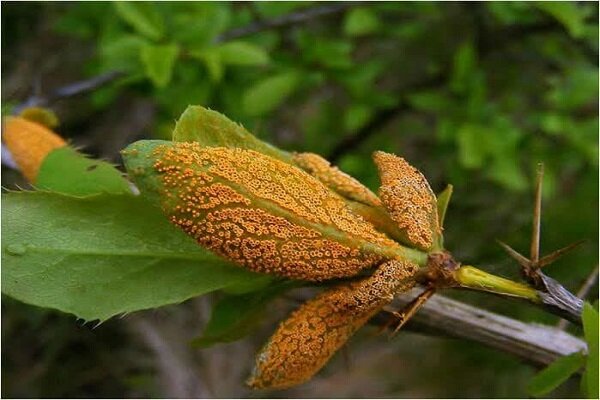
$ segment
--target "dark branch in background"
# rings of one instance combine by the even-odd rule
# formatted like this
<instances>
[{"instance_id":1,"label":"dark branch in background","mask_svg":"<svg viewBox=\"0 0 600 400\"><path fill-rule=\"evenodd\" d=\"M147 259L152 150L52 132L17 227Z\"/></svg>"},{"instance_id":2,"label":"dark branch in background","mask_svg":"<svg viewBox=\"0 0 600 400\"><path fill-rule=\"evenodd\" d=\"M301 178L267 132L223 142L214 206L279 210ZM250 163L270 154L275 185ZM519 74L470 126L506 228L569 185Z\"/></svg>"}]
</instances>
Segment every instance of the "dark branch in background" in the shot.
<instances>
[{"instance_id":1,"label":"dark branch in background","mask_svg":"<svg viewBox=\"0 0 600 400\"><path fill-rule=\"evenodd\" d=\"M509 27L500 29L496 32L483 30L479 32L475 44L478 55L484 57L526 37L547 32L560 32L565 30L555 21L545 21L540 23L523 26ZM401 99L399 104L392 108L379 111L371 120L371 122L352 135L345 137L336 144L327 157L333 164L344 155L354 150L398 116L414 110L412 106L405 99ZM447 68L441 73L428 77L421 81L400 89L399 94L434 88L441 86L447 81L449 68ZM591 63L598 65L598 54L581 40L572 39Z\"/></svg>"},{"instance_id":2,"label":"dark branch in background","mask_svg":"<svg viewBox=\"0 0 600 400\"><path fill-rule=\"evenodd\" d=\"M364 4L364 2L339 2L297 11L275 18L258 21L243 27L230 30L216 37L215 42L217 43L248 36L263 31L285 27L309 21L321 17L335 14L343 12L350 8Z\"/></svg>"},{"instance_id":3,"label":"dark branch in background","mask_svg":"<svg viewBox=\"0 0 600 400\"><path fill-rule=\"evenodd\" d=\"M38 106L46 106L57 100L91 92L116 80L117 79L125 76L124 72L116 71L106 73L91 78L66 85L55 90L46 95L32 96L15 108L15 113L18 114L23 108Z\"/></svg>"},{"instance_id":4,"label":"dark branch in background","mask_svg":"<svg viewBox=\"0 0 600 400\"><path fill-rule=\"evenodd\" d=\"M219 43L248 36L253 34L272 29L285 27L305 22L322 17L337 14L345 11L349 8L364 4L364 2L341 2L297 11L281 16L255 22L243 27L233 29L225 32L215 37L214 43ZM14 109L17 115L23 108L35 106L46 106L57 100L87 93L97 89L127 75L120 71L111 71L91 78L66 85L55 90L47 95L33 95Z\"/></svg>"}]
</instances>

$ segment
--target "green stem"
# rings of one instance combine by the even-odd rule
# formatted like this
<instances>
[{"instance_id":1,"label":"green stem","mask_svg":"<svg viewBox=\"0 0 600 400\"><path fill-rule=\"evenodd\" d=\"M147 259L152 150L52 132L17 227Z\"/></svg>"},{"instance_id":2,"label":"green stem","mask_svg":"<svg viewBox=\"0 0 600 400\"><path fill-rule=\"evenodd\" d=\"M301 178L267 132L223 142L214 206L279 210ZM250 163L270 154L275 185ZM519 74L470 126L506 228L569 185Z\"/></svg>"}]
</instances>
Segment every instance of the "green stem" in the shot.
<instances>
[{"instance_id":1,"label":"green stem","mask_svg":"<svg viewBox=\"0 0 600 400\"><path fill-rule=\"evenodd\" d=\"M454 274L454 278L460 287L476 290L489 292L505 296L511 296L525 299L541 305L542 300L539 296L537 290L530 286L523 284L485 272L474 267L466 265L459 268Z\"/></svg>"}]
</instances>

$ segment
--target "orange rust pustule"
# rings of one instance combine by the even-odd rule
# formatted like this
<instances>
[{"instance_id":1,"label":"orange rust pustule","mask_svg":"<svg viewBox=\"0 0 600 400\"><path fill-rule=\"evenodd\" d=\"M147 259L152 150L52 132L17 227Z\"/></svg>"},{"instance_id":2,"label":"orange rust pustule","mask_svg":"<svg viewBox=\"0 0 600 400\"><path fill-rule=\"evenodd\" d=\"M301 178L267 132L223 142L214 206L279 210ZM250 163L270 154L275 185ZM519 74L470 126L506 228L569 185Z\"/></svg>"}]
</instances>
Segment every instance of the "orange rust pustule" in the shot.
<instances>
[{"instance_id":1,"label":"orange rust pustule","mask_svg":"<svg viewBox=\"0 0 600 400\"><path fill-rule=\"evenodd\" d=\"M417 265L394 260L382 264L373 275L356 282L344 284L330 289L304 304L282 323L258 355L253 375L246 383L256 389L281 389L296 385L306 381L319 371L340 347L362 326L385 305L392 301L396 293L408 290L415 285L414 275L418 269Z\"/></svg>"},{"instance_id":2,"label":"orange rust pustule","mask_svg":"<svg viewBox=\"0 0 600 400\"><path fill-rule=\"evenodd\" d=\"M253 271L274 274L284 277L314 281L353 276L363 269L371 267L382 261L381 256L363 251L360 246L361 241L387 246L395 246L393 242L347 208L343 200L331 192L317 180L299 169L251 150L202 147L196 143L174 143L167 146L158 146L153 151L156 160L153 167L163 183L162 206L172 222L197 240L199 244ZM319 226L336 231L338 236L332 238L314 227ZM341 236L343 240L335 240Z\"/></svg>"},{"instance_id":3,"label":"orange rust pustule","mask_svg":"<svg viewBox=\"0 0 600 400\"><path fill-rule=\"evenodd\" d=\"M35 122L29 121L21 117L6 117L3 122L2 137L3 141L20 170L27 180L32 183L35 183L41 164L49 153L53 150L68 145L61 137L42 125Z\"/></svg>"},{"instance_id":4,"label":"orange rust pustule","mask_svg":"<svg viewBox=\"0 0 600 400\"><path fill-rule=\"evenodd\" d=\"M353 177L345 173L338 168L330 164L327 160L316 154L312 153L295 153L293 156L293 161L304 170L344 197L373 206L377 206L381 205L380 199L366 187Z\"/></svg>"},{"instance_id":5,"label":"orange rust pustule","mask_svg":"<svg viewBox=\"0 0 600 400\"><path fill-rule=\"evenodd\" d=\"M440 233L437 213L436 198L425 177L415 168L406 162L403 158L379 151L374 153L373 158L378 168L381 181L381 186L379 190L379 195L391 218L398 224L399 228L406 231L409 240L415 245L427 250L432 247L435 236Z\"/></svg>"}]
</instances>

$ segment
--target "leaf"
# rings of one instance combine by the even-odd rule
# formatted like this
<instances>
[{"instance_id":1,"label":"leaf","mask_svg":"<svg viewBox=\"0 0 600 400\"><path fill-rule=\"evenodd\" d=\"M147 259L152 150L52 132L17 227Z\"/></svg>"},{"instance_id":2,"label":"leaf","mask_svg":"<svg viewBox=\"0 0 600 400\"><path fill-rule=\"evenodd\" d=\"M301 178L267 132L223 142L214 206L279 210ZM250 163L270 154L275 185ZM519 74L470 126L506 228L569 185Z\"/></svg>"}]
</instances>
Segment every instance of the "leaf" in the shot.
<instances>
[{"instance_id":1,"label":"leaf","mask_svg":"<svg viewBox=\"0 0 600 400\"><path fill-rule=\"evenodd\" d=\"M439 226L443 228L446 213L453 191L453 185L448 184L444 190L437 196L437 209L439 222Z\"/></svg>"},{"instance_id":2,"label":"leaf","mask_svg":"<svg viewBox=\"0 0 600 400\"><path fill-rule=\"evenodd\" d=\"M400 241L425 250L429 249L436 243L436 239L441 235L435 195L423 174L417 169L412 166L403 158L377 150L373 155L373 159L377 167L381 183L378 194L385 209L401 231L406 234Z\"/></svg>"},{"instance_id":3,"label":"leaf","mask_svg":"<svg viewBox=\"0 0 600 400\"><path fill-rule=\"evenodd\" d=\"M160 211L141 198L127 195L101 195L85 198L75 198L57 194L37 192L21 192L2 195L2 292L23 302L68 312L86 320L104 320L119 314L181 302L189 298L261 277L234 266L205 250L170 224Z\"/></svg>"},{"instance_id":4,"label":"leaf","mask_svg":"<svg viewBox=\"0 0 600 400\"><path fill-rule=\"evenodd\" d=\"M214 49L207 49L209 50L195 51L190 52L190 55L202 61L204 64L208 72L212 82L216 83L220 82L222 78L224 73L224 69L221 57L218 51Z\"/></svg>"},{"instance_id":5,"label":"leaf","mask_svg":"<svg viewBox=\"0 0 600 400\"><path fill-rule=\"evenodd\" d=\"M536 7L554 18L562 24L573 38L581 38L585 31L585 24L586 12L575 2L538 1L532 4Z\"/></svg>"},{"instance_id":6,"label":"leaf","mask_svg":"<svg viewBox=\"0 0 600 400\"><path fill-rule=\"evenodd\" d=\"M106 162L89 158L70 147L66 146L52 151L44 160L40 168L37 178L36 187L41 190L47 190L59 193L76 196L83 196L102 193L122 194L131 192L128 182L116 168Z\"/></svg>"},{"instance_id":7,"label":"leaf","mask_svg":"<svg viewBox=\"0 0 600 400\"><path fill-rule=\"evenodd\" d=\"M266 305L287 289L289 285L283 284L279 284L257 292L234 296L226 296L214 305L210 319L201 336L192 340L193 347L208 347L220 343L232 342L241 339L257 328L266 313Z\"/></svg>"},{"instance_id":8,"label":"leaf","mask_svg":"<svg viewBox=\"0 0 600 400\"><path fill-rule=\"evenodd\" d=\"M101 56L102 66L104 70L118 70L126 72L141 72L143 68L141 61L140 54L142 49L149 44L148 40L143 37L136 35L123 35L113 39L101 42L99 50Z\"/></svg>"},{"instance_id":9,"label":"leaf","mask_svg":"<svg viewBox=\"0 0 600 400\"><path fill-rule=\"evenodd\" d=\"M528 395L539 397L549 393L563 383L572 375L578 371L585 363L585 356L581 353L578 352L559 358L535 376L530 382L527 388Z\"/></svg>"},{"instance_id":10,"label":"leaf","mask_svg":"<svg viewBox=\"0 0 600 400\"><path fill-rule=\"evenodd\" d=\"M54 129L59 126L60 122L56 114L51 110L46 108L40 107L26 107L21 111L19 116L28 120L45 126L50 129Z\"/></svg>"},{"instance_id":11,"label":"leaf","mask_svg":"<svg viewBox=\"0 0 600 400\"><path fill-rule=\"evenodd\" d=\"M487 148L485 138L486 133L477 126L469 123L466 123L459 127L456 137L458 148L458 157L461 164L466 168L479 168L482 166L486 156Z\"/></svg>"},{"instance_id":12,"label":"leaf","mask_svg":"<svg viewBox=\"0 0 600 400\"><path fill-rule=\"evenodd\" d=\"M368 123L372 119L373 115L373 108L367 105L361 104L355 104L348 108L344 115L344 125L345 129L349 132L354 132L358 130Z\"/></svg>"},{"instance_id":13,"label":"leaf","mask_svg":"<svg viewBox=\"0 0 600 400\"><path fill-rule=\"evenodd\" d=\"M139 33L153 40L157 40L161 39L164 33L164 26L162 18L152 2L140 2L118 1L113 3L116 11L117 15L132 27Z\"/></svg>"},{"instance_id":14,"label":"leaf","mask_svg":"<svg viewBox=\"0 0 600 400\"><path fill-rule=\"evenodd\" d=\"M352 9L346 16L344 24L344 32L349 36L359 36L369 34L375 32L379 26L379 21L377 15L371 10L367 8L359 8Z\"/></svg>"},{"instance_id":15,"label":"leaf","mask_svg":"<svg viewBox=\"0 0 600 400\"><path fill-rule=\"evenodd\" d=\"M291 158L290 154L256 138L242 126L232 121L224 115L212 110L199 106L189 106L180 117L173 132L173 140L180 142L197 142L205 147L219 147L236 148L253 150L288 163L292 164Z\"/></svg>"},{"instance_id":16,"label":"leaf","mask_svg":"<svg viewBox=\"0 0 600 400\"><path fill-rule=\"evenodd\" d=\"M263 115L273 110L282 104L293 92L299 83L300 77L298 73L294 72L287 72L264 79L245 91L242 101L244 112L251 116Z\"/></svg>"},{"instance_id":17,"label":"leaf","mask_svg":"<svg viewBox=\"0 0 600 400\"><path fill-rule=\"evenodd\" d=\"M520 167L516 154L512 153L507 153L501 157L495 158L492 163L488 166L487 175L494 180L506 187L512 190L519 191L525 190L528 186L527 179Z\"/></svg>"},{"instance_id":18,"label":"leaf","mask_svg":"<svg viewBox=\"0 0 600 400\"><path fill-rule=\"evenodd\" d=\"M247 42L237 41L233 41L222 45L218 49L222 62L228 65L251 66L261 66L269 63L269 57L266 51L262 48Z\"/></svg>"},{"instance_id":19,"label":"leaf","mask_svg":"<svg viewBox=\"0 0 600 400\"><path fill-rule=\"evenodd\" d=\"M170 82L174 65L179 53L179 47L175 44L168 45L149 45L143 46L140 53L140 57L145 69L147 75L157 87L164 87Z\"/></svg>"},{"instance_id":20,"label":"leaf","mask_svg":"<svg viewBox=\"0 0 600 400\"><path fill-rule=\"evenodd\" d=\"M585 301L582 316L585 339L588 345L588 354L585 373L586 383L586 394L588 398L598 399L599 395L599 382L598 378L599 374L599 315L592 305Z\"/></svg>"},{"instance_id":21,"label":"leaf","mask_svg":"<svg viewBox=\"0 0 600 400\"><path fill-rule=\"evenodd\" d=\"M198 106L189 106L178 121L173 134L173 140L181 142L196 142L205 147L220 147L246 149L253 150L297 167L297 163L293 161L291 154L258 139L240 125L232 121L225 116L215 111ZM398 233L395 224L389 218L383 209L366 207L357 202L347 201L347 206L373 224L381 231L385 232L393 238L398 238Z\"/></svg>"},{"instance_id":22,"label":"leaf","mask_svg":"<svg viewBox=\"0 0 600 400\"><path fill-rule=\"evenodd\" d=\"M172 222L209 249L251 270L291 279L315 281L351 276L383 259L390 257L417 259L421 263L425 254L401 247L381 233L348 208L343 199L310 175L293 166L254 151L239 148L203 147L196 143L189 143L143 140L132 144L123 151L126 168L143 195L159 201L164 212Z\"/></svg>"},{"instance_id":23,"label":"leaf","mask_svg":"<svg viewBox=\"0 0 600 400\"><path fill-rule=\"evenodd\" d=\"M450 80L450 86L455 92L460 93L465 92L469 84L473 84L473 75L477 67L477 57L475 48L471 42L466 42L459 47L455 54L452 74Z\"/></svg>"}]
</instances>

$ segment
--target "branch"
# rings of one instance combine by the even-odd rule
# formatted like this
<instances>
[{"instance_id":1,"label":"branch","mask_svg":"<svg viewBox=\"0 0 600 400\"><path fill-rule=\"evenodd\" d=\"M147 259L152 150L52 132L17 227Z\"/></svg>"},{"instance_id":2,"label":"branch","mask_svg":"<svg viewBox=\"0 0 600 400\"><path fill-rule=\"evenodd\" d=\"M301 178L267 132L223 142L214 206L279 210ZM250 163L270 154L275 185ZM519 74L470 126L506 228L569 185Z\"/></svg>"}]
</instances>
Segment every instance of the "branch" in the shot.
<instances>
[{"instance_id":1,"label":"branch","mask_svg":"<svg viewBox=\"0 0 600 400\"><path fill-rule=\"evenodd\" d=\"M252 35L266 30L285 27L309 21L318 18L343 12L349 8L364 4L366 2L340 2L338 3L325 5L306 9L294 12L281 16L252 23L242 27L229 30L220 35L216 36L214 40L215 44ZM37 106L45 106L57 100L89 92L97 89L127 75L120 71L112 71L84 80L72 83L57 89L47 95L33 95L14 109L17 115L23 108Z\"/></svg>"},{"instance_id":2,"label":"branch","mask_svg":"<svg viewBox=\"0 0 600 400\"><path fill-rule=\"evenodd\" d=\"M158 370L167 397L178 398L204 398L211 397L209 393L196 373L196 367L189 356L189 352L184 341L179 338L175 340L170 339L161 328L144 315L133 315L125 320L131 331L137 335L155 355Z\"/></svg>"},{"instance_id":3,"label":"branch","mask_svg":"<svg viewBox=\"0 0 600 400\"><path fill-rule=\"evenodd\" d=\"M44 96L39 96L35 95L30 97L24 102L17 106L14 111L18 115L24 108L38 106L45 106L57 100L91 92L114 81L126 75L122 72L118 71L111 71L88 79L72 83L59 88Z\"/></svg>"},{"instance_id":4,"label":"branch","mask_svg":"<svg viewBox=\"0 0 600 400\"><path fill-rule=\"evenodd\" d=\"M214 41L217 43L248 36L257 33L268 30L290 26L309 21L320 17L337 14L345 11L349 8L361 5L366 2L338 2L317 7L301 10L270 19L255 22L243 27L232 29L216 37Z\"/></svg>"},{"instance_id":5,"label":"branch","mask_svg":"<svg viewBox=\"0 0 600 400\"><path fill-rule=\"evenodd\" d=\"M483 58L494 52L498 51L512 43L517 42L526 36L555 31L560 32L564 31L562 27L554 21L546 21L541 23L521 26L513 26L497 30L496 32L479 32L476 42L477 53ZM371 122L353 134L341 139L326 158L333 163L337 161L345 154L354 150L393 119L399 115L412 111L413 107L406 100L402 100L397 106L380 111L372 118ZM400 89L399 92L413 92L438 87L445 83L449 74L449 68L445 68L442 72Z\"/></svg>"},{"instance_id":6,"label":"branch","mask_svg":"<svg viewBox=\"0 0 600 400\"><path fill-rule=\"evenodd\" d=\"M518 357L531 364L538 366L544 366L551 363L559 357L580 351L586 351L587 347L584 341L559 329L553 327L530 323L526 323L477 308L441 295L434 295L416 314L406 325L406 329L416 330L461 339L471 340L489 347ZM388 311L402 308L418 295L420 289L413 289L412 291L402 294L385 310L375 316L369 323L384 326L389 322L391 316Z\"/></svg>"}]
</instances>

